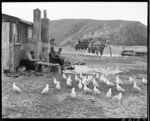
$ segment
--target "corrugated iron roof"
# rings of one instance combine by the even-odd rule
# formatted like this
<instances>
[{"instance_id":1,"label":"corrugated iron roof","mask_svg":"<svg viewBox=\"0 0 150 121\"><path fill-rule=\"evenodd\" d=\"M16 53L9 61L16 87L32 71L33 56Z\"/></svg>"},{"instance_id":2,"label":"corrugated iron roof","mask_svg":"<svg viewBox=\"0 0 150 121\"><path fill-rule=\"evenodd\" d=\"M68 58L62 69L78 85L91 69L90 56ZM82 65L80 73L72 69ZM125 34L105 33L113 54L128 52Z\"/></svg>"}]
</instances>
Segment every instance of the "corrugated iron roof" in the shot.
<instances>
[{"instance_id":1,"label":"corrugated iron roof","mask_svg":"<svg viewBox=\"0 0 150 121\"><path fill-rule=\"evenodd\" d=\"M33 23L19 18L17 17L6 14L3 14L2 12L2 16L6 16L13 19L13 21L17 22L21 22L28 25L32 26L33 24ZM11 21L11 20L10 19L10 21Z\"/></svg>"},{"instance_id":2,"label":"corrugated iron roof","mask_svg":"<svg viewBox=\"0 0 150 121\"><path fill-rule=\"evenodd\" d=\"M33 25L33 23L22 19L19 19L20 22L30 25Z\"/></svg>"}]
</instances>

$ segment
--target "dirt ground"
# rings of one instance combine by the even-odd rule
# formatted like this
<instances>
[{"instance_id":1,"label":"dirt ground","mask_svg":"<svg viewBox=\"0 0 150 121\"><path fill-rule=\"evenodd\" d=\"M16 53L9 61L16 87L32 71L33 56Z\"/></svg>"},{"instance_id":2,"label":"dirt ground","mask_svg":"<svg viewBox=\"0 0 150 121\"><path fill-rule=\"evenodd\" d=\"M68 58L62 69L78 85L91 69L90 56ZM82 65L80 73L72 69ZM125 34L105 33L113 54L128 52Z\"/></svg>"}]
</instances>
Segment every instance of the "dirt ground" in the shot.
<instances>
[{"instance_id":1,"label":"dirt ground","mask_svg":"<svg viewBox=\"0 0 150 121\"><path fill-rule=\"evenodd\" d=\"M74 80L74 74L66 74L67 76L70 75L73 81L71 88L66 85L66 80L62 78L62 74L51 74L51 76L44 75L42 76L36 76L34 73L27 76L23 75L15 78L13 77L8 77L3 74L2 81L2 118L147 118L147 84L142 83L141 79L143 77L147 78L147 57L105 57L102 59L98 57L88 56L69 54L62 54L73 63L82 60L86 62L86 65L91 66L96 68L113 67L118 67L129 71L121 73L120 72L119 77L123 80L124 84L120 86L122 86L125 90L122 97L121 101L113 100L112 97L118 94L119 93L116 88L116 86L112 86L112 96L111 98L106 98L106 94L109 88L106 84L99 81L99 79L95 80L99 83L98 89L102 92L96 96L93 92L89 93L85 93L84 90L79 90L77 86L78 86L78 82ZM130 75L135 78L139 87L143 91L139 92L133 89L133 84L129 80ZM61 82L61 89L57 90L53 82L53 77L54 77ZM50 84L50 89L48 93L44 95L41 94L41 92L46 85L46 84ZM17 86L21 89L21 93L15 93L12 88L12 84L15 82ZM70 95L72 87L76 87L77 97L72 99ZM110 76L108 77L111 82L115 82L115 76ZM87 86L93 90L93 86L91 83Z\"/></svg>"}]
</instances>

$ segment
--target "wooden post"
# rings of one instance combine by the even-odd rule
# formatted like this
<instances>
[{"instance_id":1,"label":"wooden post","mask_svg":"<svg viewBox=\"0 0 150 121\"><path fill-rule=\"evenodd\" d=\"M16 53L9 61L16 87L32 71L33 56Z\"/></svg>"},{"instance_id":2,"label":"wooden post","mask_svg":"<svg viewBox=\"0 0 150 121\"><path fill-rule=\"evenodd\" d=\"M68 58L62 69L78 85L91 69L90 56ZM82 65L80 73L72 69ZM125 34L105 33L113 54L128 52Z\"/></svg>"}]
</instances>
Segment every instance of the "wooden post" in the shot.
<instances>
[{"instance_id":1,"label":"wooden post","mask_svg":"<svg viewBox=\"0 0 150 121\"><path fill-rule=\"evenodd\" d=\"M109 43L110 54L112 58L112 53L111 48Z\"/></svg>"},{"instance_id":2,"label":"wooden post","mask_svg":"<svg viewBox=\"0 0 150 121\"><path fill-rule=\"evenodd\" d=\"M109 38L110 37L106 36L107 40L105 41L108 43L110 51L110 55L112 58L112 52L111 47L109 42Z\"/></svg>"}]
</instances>

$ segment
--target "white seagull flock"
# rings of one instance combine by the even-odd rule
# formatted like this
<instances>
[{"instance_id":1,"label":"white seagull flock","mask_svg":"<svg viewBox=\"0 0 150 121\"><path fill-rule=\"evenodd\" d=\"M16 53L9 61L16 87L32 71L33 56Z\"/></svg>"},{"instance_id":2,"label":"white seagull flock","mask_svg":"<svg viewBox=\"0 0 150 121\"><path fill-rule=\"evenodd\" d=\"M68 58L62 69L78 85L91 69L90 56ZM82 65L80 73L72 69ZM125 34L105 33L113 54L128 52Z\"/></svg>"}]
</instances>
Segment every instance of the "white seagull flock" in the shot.
<instances>
[{"instance_id":1,"label":"white seagull flock","mask_svg":"<svg viewBox=\"0 0 150 121\"><path fill-rule=\"evenodd\" d=\"M105 83L109 88L108 92L106 93L106 97L108 98L112 97L112 99L115 99L120 100L122 97L124 91L125 93L125 89L121 86L119 86L124 84L122 80L120 79L118 75L116 75L115 80L115 82L112 82L106 78L106 77L103 73L100 77L99 73L96 73L95 78L91 75L93 74L85 75L84 77L84 74L80 73L79 76L76 74L74 79L78 82L77 87L80 90L82 90L86 92L87 93L92 92L97 95L102 93L101 92L98 88L99 88L100 83ZM62 75L62 78L66 80L66 84L67 86L71 86L72 88L71 94L70 94L72 98L75 98L77 96L76 89L77 88L73 87L71 75L68 75L68 78L64 72ZM133 89L139 91L140 93L141 89L137 84L137 81L131 77L130 76L128 81L131 83L133 83ZM55 78L53 78L53 82L55 86L56 84L56 89L60 90L61 89L62 89L60 81L59 81ZM42 90L41 94L45 94L49 92L49 84L46 84L45 88ZM115 86L118 91L118 95L115 95L113 98L112 95L112 87ZM14 82L13 84L13 90L16 92L21 92L21 90ZM142 83L146 84L147 82L147 80L143 77L141 81ZM93 90L88 87L88 86L91 82L93 86Z\"/></svg>"}]
</instances>

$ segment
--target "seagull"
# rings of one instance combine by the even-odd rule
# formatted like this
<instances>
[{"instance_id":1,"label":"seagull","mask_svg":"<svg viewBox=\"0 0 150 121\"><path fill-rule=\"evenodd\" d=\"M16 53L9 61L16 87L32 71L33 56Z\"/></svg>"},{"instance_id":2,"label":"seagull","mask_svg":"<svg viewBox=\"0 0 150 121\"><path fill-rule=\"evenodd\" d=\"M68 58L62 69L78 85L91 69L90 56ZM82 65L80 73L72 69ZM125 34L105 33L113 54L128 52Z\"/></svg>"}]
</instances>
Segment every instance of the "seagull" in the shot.
<instances>
[{"instance_id":1,"label":"seagull","mask_svg":"<svg viewBox=\"0 0 150 121\"><path fill-rule=\"evenodd\" d=\"M104 81L102 80L104 80L104 75L101 75L100 80Z\"/></svg>"},{"instance_id":2,"label":"seagull","mask_svg":"<svg viewBox=\"0 0 150 121\"><path fill-rule=\"evenodd\" d=\"M71 93L71 97L75 98L76 96L75 88L73 86Z\"/></svg>"},{"instance_id":3,"label":"seagull","mask_svg":"<svg viewBox=\"0 0 150 121\"><path fill-rule=\"evenodd\" d=\"M92 80L94 86L99 87L99 86L95 79Z\"/></svg>"},{"instance_id":4,"label":"seagull","mask_svg":"<svg viewBox=\"0 0 150 121\"><path fill-rule=\"evenodd\" d=\"M70 81L71 83L72 81L71 76L69 75L68 77Z\"/></svg>"},{"instance_id":5,"label":"seagull","mask_svg":"<svg viewBox=\"0 0 150 121\"><path fill-rule=\"evenodd\" d=\"M89 78L91 79L95 78L91 75L89 75Z\"/></svg>"},{"instance_id":6,"label":"seagull","mask_svg":"<svg viewBox=\"0 0 150 121\"><path fill-rule=\"evenodd\" d=\"M20 88L18 86L17 87L15 83L13 83L13 90L17 92L21 92Z\"/></svg>"},{"instance_id":7,"label":"seagull","mask_svg":"<svg viewBox=\"0 0 150 121\"><path fill-rule=\"evenodd\" d=\"M100 94L100 92L96 87L95 85L94 88L94 93L96 94Z\"/></svg>"},{"instance_id":8,"label":"seagull","mask_svg":"<svg viewBox=\"0 0 150 121\"><path fill-rule=\"evenodd\" d=\"M107 97L111 97L112 93L111 89L110 87L106 95Z\"/></svg>"},{"instance_id":9,"label":"seagull","mask_svg":"<svg viewBox=\"0 0 150 121\"><path fill-rule=\"evenodd\" d=\"M119 93L119 94L113 97L113 99L115 99L120 100L122 96L122 93Z\"/></svg>"},{"instance_id":10,"label":"seagull","mask_svg":"<svg viewBox=\"0 0 150 121\"><path fill-rule=\"evenodd\" d=\"M67 78L66 85L71 86L71 78Z\"/></svg>"},{"instance_id":11,"label":"seagull","mask_svg":"<svg viewBox=\"0 0 150 121\"><path fill-rule=\"evenodd\" d=\"M100 80L101 80L106 83L106 79L107 80L103 74L100 78Z\"/></svg>"},{"instance_id":12,"label":"seagull","mask_svg":"<svg viewBox=\"0 0 150 121\"><path fill-rule=\"evenodd\" d=\"M84 86L84 91L89 92L93 91L87 87L85 83Z\"/></svg>"},{"instance_id":13,"label":"seagull","mask_svg":"<svg viewBox=\"0 0 150 121\"><path fill-rule=\"evenodd\" d=\"M143 76L142 81L143 83L147 83L147 81Z\"/></svg>"},{"instance_id":14,"label":"seagull","mask_svg":"<svg viewBox=\"0 0 150 121\"><path fill-rule=\"evenodd\" d=\"M120 84L116 84L118 92L119 91L123 91L124 92L126 90L124 89L120 86L118 85Z\"/></svg>"},{"instance_id":15,"label":"seagull","mask_svg":"<svg viewBox=\"0 0 150 121\"><path fill-rule=\"evenodd\" d=\"M82 84L80 79L79 81L78 88L81 89L82 89Z\"/></svg>"},{"instance_id":16,"label":"seagull","mask_svg":"<svg viewBox=\"0 0 150 121\"><path fill-rule=\"evenodd\" d=\"M96 74L96 78L99 78L99 74L97 72Z\"/></svg>"},{"instance_id":17,"label":"seagull","mask_svg":"<svg viewBox=\"0 0 150 121\"><path fill-rule=\"evenodd\" d=\"M130 82L134 82L135 81L131 76L129 79Z\"/></svg>"},{"instance_id":18,"label":"seagull","mask_svg":"<svg viewBox=\"0 0 150 121\"><path fill-rule=\"evenodd\" d=\"M88 74L87 79L88 82L89 80L90 82L91 78Z\"/></svg>"},{"instance_id":19,"label":"seagull","mask_svg":"<svg viewBox=\"0 0 150 121\"><path fill-rule=\"evenodd\" d=\"M107 78L106 83L108 86L113 86L115 84L111 82L110 82Z\"/></svg>"},{"instance_id":20,"label":"seagull","mask_svg":"<svg viewBox=\"0 0 150 121\"><path fill-rule=\"evenodd\" d=\"M83 76L81 72L80 74L80 78L83 78Z\"/></svg>"},{"instance_id":21,"label":"seagull","mask_svg":"<svg viewBox=\"0 0 150 121\"><path fill-rule=\"evenodd\" d=\"M85 84L86 84L86 79L85 75L82 79L82 83Z\"/></svg>"},{"instance_id":22,"label":"seagull","mask_svg":"<svg viewBox=\"0 0 150 121\"><path fill-rule=\"evenodd\" d=\"M57 84L58 80L57 82L56 78L54 78L54 84Z\"/></svg>"},{"instance_id":23,"label":"seagull","mask_svg":"<svg viewBox=\"0 0 150 121\"><path fill-rule=\"evenodd\" d=\"M49 90L49 86L48 83L41 93L42 94L47 93Z\"/></svg>"},{"instance_id":24,"label":"seagull","mask_svg":"<svg viewBox=\"0 0 150 121\"><path fill-rule=\"evenodd\" d=\"M119 84L123 84L122 80L120 79L119 78L117 74L116 76L116 83Z\"/></svg>"},{"instance_id":25,"label":"seagull","mask_svg":"<svg viewBox=\"0 0 150 121\"><path fill-rule=\"evenodd\" d=\"M59 89L61 89L60 82L57 82L56 84L56 88Z\"/></svg>"},{"instance_id":26,"label":"seagull","mask_svg":"<svg viewBox=\"0 0 150 121\"><path fill-rule=\"evenodd\" d=\"M76 81L80 81L80 79L76 76L78 75L75 75L75 79Z\"/></svg>"},{"instance_id":27,"label":"seagull","mask_svg":"<svg viewBox=\"0 0 150 121\"><path fill-rule=\"evenodd\" d=\"M63 78L66 79L68 78L66 76L64 72L63 74Z\"/></svg>"},{"instance_id":28,"label":"seagull","mask_svg":"<svg viewBox=\"0 0 150 121\"><path fill-rule=\"evenodd\" d=\"M89 74L86 80L89 84L92 80L93 79L95 79L90 75Z\"/></svg>"},{"instance_id":29,"label":"seagull","mask_svg":"<svg viewBox=\"0 0 150 121\"><path fill-rule=\"evenodd\" d=\"M139 91L141 91L141 90L137 85L136 81L135 80L133 87L135 89Z\"/></svg>"}]
</instances>

